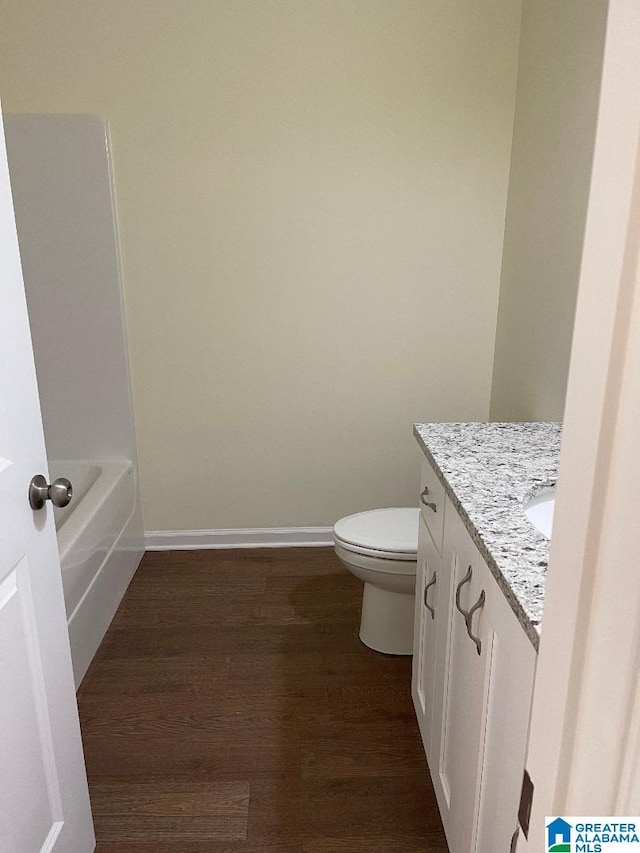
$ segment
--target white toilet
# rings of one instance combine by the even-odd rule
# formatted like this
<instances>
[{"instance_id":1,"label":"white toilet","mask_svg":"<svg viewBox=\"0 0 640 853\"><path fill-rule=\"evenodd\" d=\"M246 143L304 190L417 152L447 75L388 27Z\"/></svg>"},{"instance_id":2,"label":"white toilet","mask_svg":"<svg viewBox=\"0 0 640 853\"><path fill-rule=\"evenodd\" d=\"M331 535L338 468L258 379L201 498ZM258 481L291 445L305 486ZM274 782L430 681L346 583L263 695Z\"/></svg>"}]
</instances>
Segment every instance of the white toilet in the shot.
<instances>
[{"instance_id":1,"label":"white toilet","mask_svg":"<svg viewBox=\"0 0 640 853\"><path fill-rule=\"evenodd\" d=\"M361 623L359 636L363 643L378 652L400 655L412 654L419 508L388 508L358 513L341 519L334 525L334 545L337 556L347 569L364 582Z\"/></svg>"}]
</instances>

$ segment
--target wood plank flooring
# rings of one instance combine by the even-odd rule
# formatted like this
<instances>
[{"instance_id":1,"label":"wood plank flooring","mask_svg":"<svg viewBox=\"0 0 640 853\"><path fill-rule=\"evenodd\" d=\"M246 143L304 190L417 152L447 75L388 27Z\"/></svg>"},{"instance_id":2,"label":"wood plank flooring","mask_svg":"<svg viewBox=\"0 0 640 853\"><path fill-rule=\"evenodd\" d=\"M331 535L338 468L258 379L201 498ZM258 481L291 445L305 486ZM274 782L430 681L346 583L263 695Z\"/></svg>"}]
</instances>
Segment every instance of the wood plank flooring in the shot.
<instances>
[{"instance_id":1,"label":"wood plank flooring","mask_svg":"<svg viewBox=\"0 0 640 853\"><path fill-rule=\"evenodd\" d=\"M410 699L410 659L380 655L364 647L358 639L361 584L344 570L330 548L315 549L166 552L147 554L79 691L78 700L98 845L96 853L447 853L446 845Z\"/></svg>"}]
</instances>

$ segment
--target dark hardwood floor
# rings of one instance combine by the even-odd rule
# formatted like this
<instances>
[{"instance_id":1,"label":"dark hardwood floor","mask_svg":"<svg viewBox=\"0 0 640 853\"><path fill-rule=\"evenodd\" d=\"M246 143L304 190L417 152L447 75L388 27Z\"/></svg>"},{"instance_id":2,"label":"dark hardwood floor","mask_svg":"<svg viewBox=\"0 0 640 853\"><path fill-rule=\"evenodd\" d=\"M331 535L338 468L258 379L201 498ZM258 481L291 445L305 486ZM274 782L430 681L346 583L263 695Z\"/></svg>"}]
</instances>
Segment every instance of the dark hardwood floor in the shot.
<instances>
[{"instance_id":1,"label":"dark hardwood floor","mask_svg":"<svg viewBox=\"0 0 640 853\"><path fill-rule=\"evenodd\" d=\"M423 853L447 850L410 698L410 659L380 655L364 647L357 638L361 584L341 567L331 548L147 553L78 694L92 805L98 842L97 853Z\"/></svg>"}]
</instances>

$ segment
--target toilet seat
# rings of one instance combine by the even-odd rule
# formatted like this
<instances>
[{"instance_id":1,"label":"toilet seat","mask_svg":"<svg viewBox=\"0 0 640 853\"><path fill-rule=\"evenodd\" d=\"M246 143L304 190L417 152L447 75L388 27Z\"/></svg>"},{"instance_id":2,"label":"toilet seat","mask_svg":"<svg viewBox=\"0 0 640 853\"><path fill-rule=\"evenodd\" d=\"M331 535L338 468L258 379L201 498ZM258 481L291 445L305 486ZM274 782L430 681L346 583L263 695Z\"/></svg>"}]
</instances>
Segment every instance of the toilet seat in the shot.
<instances>
[{"instance_id":1,"label":"toilet seat","mask_svg":"<svg viewBox=\"0 0 640 853\"><path fill-rule=\"evenodd\" d=\"M334 535L334 545L339 547L354 554L366 555L377 559L386 560L411 561L415 562L417 559L417 552L395 552L373 549L347 542Z\"/></svg>"},{"instance_id":2,"label":"toilet seat","mask_svg":"<svg viewBox=\"0 0 640 853\"><path fill-rule=\"evenodd\" d=\"M388 508L357 513L339 520L334 527L334 540L336 545L355 554L360 554L383 560L416 561L417 557L418 523L420 511L418 508Z\"/></svg>"},{"instance_id":3,"label":"toilet seat","mask_svg":"<svg viewBox=\"0 0 640 853\"><path fill-rule=\"evenodd\" d=\"M367 580L359 572L363 570L373 575L400 576L415 579L417 571L417 559L400 559L390 553L377 552L377 555L366 554L345 548L339 540L334 540L334 550L339 559L357 576L363 580ZM380 557L380 553L385 555Z\"/></svg>"}]
</instances>

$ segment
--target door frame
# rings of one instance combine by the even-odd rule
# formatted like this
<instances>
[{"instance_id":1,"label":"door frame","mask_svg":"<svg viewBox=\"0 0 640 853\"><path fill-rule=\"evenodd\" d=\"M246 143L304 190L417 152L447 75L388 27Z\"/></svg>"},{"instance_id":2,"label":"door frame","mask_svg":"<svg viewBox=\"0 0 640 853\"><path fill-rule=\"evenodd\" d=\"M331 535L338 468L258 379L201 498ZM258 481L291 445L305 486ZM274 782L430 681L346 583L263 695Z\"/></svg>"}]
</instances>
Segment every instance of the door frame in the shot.
<instances>
[{"instance_id":1,"label":"door frame","mask_svg":"<svg viewBox=\"0 0 640 853\"><path fill-rule=\"evenodd\" d=\"M640 664L640 479L640 144L640 15L636 0L610 0L603 60L603 73L571 360L542 632L533 701L527 767L535 787L528 844L522 836L517 851L544 850L544 816L575 815L640 814L640 689L636 686Z\"/></svg>"}]
</instances>

